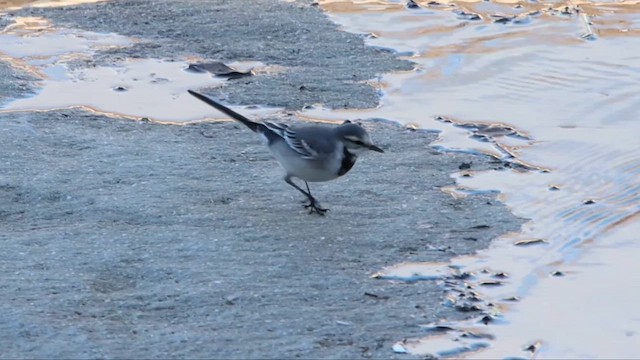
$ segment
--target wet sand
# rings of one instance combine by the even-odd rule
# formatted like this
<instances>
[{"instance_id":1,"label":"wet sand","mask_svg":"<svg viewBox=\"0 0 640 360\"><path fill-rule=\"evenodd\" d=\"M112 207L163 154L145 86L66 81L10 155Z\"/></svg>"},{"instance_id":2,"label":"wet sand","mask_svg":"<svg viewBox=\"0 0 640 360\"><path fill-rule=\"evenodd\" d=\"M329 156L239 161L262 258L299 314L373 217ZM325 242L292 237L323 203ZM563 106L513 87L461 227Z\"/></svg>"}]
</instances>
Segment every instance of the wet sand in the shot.
<instances>
[{"instance_id":1,"label":"wet sand","mask_svg":"<svg viewBox=\"0 0 640 360\"><path fill-rule=\"evenodd\" d=\"M519 228L520 222L491 194L455 198L441 189L453 185L452 173L504 168L504 163L485 156L437 152L429 146L437 135L375 120L363 121L386 154L366 154L346 177L330 183L313 185L313 193L331 210L325 218L306 214L299 195L282 181L278 167L253 133L231 122L182 125L127 119L80 109L0 113L0 136L5 160L0 165L0 239L2 243L2 296L0 316L0 358L173 357L260 358L392 358L412 357L392 352L397 338L423 335L420 325L443 319L465 319L469 313L445 305L443 281L460 282L444 274L435 281L406 282L371 277L380 270L403 261L443 261L487 247L492 238ZM408 68L389 52L365 48L360 37L339 32L316 7L307 4L264 1L253 3L249 12L242 2L123 1L59 9L22 10L17 15L42 16L58 26L139 37L135 46L96 51L89 58L63 60L71 68L101 66L135 57L251 60L288 67L289 72L231 82L226 87L209 91L235 103L279 105L294 109L317 102L330 107L376 106L378 90L360 82L381 73ZM3 65L0 83L0 99L27 97L39 87L26 72ZM259 46L266 27L288 24L272 35L272 47ZM297 121L291 113L283 112L270 115L282 121ZM147 24L138 20L143 16L154 20Z\"/></svg>"}]
</instances>

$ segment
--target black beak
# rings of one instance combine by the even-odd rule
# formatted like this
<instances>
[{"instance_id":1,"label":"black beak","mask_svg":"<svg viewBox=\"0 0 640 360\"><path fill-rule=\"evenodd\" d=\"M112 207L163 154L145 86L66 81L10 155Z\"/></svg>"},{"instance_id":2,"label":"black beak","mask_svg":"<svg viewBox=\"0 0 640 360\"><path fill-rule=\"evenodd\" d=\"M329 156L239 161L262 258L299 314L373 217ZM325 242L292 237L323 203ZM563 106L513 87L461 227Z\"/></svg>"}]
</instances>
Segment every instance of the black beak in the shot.
<instances>
[{"instance_id":1,"label":"black beak","mask_svg":"<svg viewBox=\"0 0 640 360\"><path fill-rule=\"evenodd\" d=\"M380 148L372 144L368 147L369 149L380 153L384 153L384 151Z\"/></svg>"}]
</instances>

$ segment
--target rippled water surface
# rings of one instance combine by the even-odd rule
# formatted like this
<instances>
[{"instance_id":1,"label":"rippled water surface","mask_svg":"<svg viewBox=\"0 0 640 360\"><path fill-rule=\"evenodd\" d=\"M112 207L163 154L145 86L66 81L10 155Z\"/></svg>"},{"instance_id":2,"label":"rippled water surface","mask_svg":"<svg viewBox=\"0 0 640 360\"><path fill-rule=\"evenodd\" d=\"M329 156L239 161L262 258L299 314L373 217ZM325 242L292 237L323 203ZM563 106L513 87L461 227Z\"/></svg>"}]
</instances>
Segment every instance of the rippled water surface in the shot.
<instances>
[{"instance_id":1,"label":"rippled water surface","mask_svg":"<svg viewBox=\"0 0 640 360\"><path fill-rule=\"evenodd\" d=\"M459 197L476 190L500 190L500 196L518 216L528 219L521 232L497 240L492 248L476 256L453 260L454 267L470 274L468 283L485 302L479 306L495 320L486 325L478 317L464 323L447 324L452 330L398 343L396 350L424 354L478 357L618 357L637 358L640 353L640 311L634 304L640 303L640 238L640 135L640 6L639 2L485 1L416 2L421 8L408 9L402 1L324 1L320 3L345 30L363 34L371 45L395 49L417 64L415 72L385 75L374 83L385 93L379 109L341 113L318 110L308 115L324 118L349 117L380 117L442 131L437 145L446 149L484 152L514 163L511 170L454 175L460 187L448 190ZM486 269L509 274L501 283L484 286ZM385 274L394 280L408 270L401 265ZM420 276L420 267L410 263L412 277ZM478 325L487 336L468 336L469 331L478 331ZM428 280L434 271L427 263L421 267L431 269L423 277Z\"/></svg>"}]
</instances>

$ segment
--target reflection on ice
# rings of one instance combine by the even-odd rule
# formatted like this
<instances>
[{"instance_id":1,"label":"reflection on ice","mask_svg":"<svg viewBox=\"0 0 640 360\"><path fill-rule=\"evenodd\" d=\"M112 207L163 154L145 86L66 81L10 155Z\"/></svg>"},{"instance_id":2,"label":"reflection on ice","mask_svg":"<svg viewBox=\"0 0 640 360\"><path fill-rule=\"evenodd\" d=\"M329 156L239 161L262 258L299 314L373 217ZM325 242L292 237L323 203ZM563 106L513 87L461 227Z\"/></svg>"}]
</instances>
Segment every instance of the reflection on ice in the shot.
<instances>
[{"instance_id":1,"label":"reflection on ice","mask_svg":"<svg viewBox=\"0 0 640 360\"><path fill-rule=\"evenodd\" d=\"M40 87L35 96L16 100L3 106L2 111L46 110L73 107L83 107L106 114L137 118L145 118L162 121L185 122L206 118L212 113L210 108L188 95L187 90L224 85L225 78L214 78L211 74L188 71L189 64L185 62L154 59L125 60L108 66L88 68L68 65L74 61L89 57L99 50L111 47L131 46L135 40L116 34L105 34L69 29L55 29L43 18L17 18L14 23L6 27L0 34L0 57L41 78ZM258 62L230 63L241 72L256 68L260 70L266 67ZM242 110L250 114L265 110Z\"/></svg>"},{"instance_id":2,"label":"reflection on ice","mask_svg":"<svg viewBox=\"0 0 640 360\"><path fill-rule=\"evenodd\" d=\"M144 117L158 120L195 119L205 117L212 112L204 106L200 106L186 93L187 89L213 85L214 81L210 76L186 72L187 63L169 62L152 59L129 61L113 66L71 70L64 68L49 68L59 70L50 78L44 80L42 88L36 96L17 100L5 106L4 110L12 111L21 110L41 110L79 106L84 106L102 112L142 118Z\"/></svg>"},{"instance_id":3,"label":"reflection on ice","mask_svg":"<svg viewBox=\"0 0 640 360\"><path fill-rule=\"evenodd\" d=\"M62 65L50 66L43 70L47 77L42 83L42 87L35 97L16 100L6 105L2 110L7 111L40 110L74 107L85 107L99 112L129 117L175 122L189 122L209 117L212 113L211 108L200 102L195 102L186 90L223 85L226 79L212 77L211 75L186 71L188 64L184 62L149 59L123 61L112 66L89 68L69 69ZM264 109L242 109L243 112L252 115L269 111ZM244 67L242 63L236 67Z\"/></svg>"},{"instance_id":4,"label":"reflection on ice","mask_svg":"<svg viewBox=\"0 0 640 360\"><path fill-rule=\"evenodd\" d=\"M5 0L0 3L0 10L15 10L20 9L26 7L59 7L91 3L94 3L107 0Z\"/></svg>"}]
</instances>

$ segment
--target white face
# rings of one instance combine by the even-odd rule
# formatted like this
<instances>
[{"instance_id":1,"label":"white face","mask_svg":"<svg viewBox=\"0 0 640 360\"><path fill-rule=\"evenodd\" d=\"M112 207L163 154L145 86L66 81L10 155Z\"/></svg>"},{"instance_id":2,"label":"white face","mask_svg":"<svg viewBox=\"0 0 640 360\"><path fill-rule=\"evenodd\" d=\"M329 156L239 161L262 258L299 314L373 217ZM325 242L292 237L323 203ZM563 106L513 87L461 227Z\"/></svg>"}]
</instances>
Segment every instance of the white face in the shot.
<instances>
[{"instance_id":1,"label":"white face","mask_svg":"<svg viewBox=\"0 0 640 360\"><path fill-rule=\"evenodd\" d=\"M359 125L355 124L345 124L335 128L336 133L343 144L352 153L357 154L368 150L372 150L378 152L383 153L384 151L378 147L374 146L370 137L366 130Z\"/></svg>"},{"instance_id":2,"label":"white face","mask_svg":"<svg viewBox=\"0 0 640 360\"><path fill-rule=\"evenodd\" d=\"M347 148L352 152L358 154L369 150L369 146L371 146L372 142L369 136L367 135L363 137L359 137L351 135L347 135L344 139L344 143Z\"/></svg>"}]
</instances>

